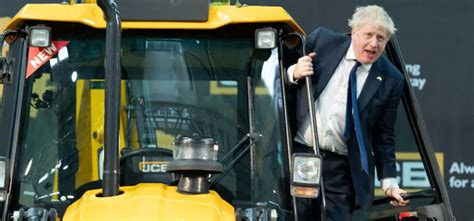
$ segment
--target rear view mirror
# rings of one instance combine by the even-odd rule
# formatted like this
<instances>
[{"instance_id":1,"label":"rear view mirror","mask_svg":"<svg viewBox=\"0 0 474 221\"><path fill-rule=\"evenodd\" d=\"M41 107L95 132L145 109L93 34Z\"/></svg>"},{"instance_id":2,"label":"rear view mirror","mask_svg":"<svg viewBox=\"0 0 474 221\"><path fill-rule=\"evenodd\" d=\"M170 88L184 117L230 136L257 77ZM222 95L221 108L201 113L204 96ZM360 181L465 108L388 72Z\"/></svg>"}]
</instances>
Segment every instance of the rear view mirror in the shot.
<instances>
[{"instance_id":1,"label":"rear view mirror","mask_svg":"<svg viewBox=\"0 0 474 221\"><path fill-rule=\"evenodd\" d=\"M304 38L301 34L294 32L295 33L290 33L283 36L281 40L282 50L282 58L284 67L287 68L291 65L297 63L298 59L304 55Z\"/></svg>"},{"instance_id":2,"label":"rear view mirror","mask_svg":"<svg viewBox=\"0 0 474 221\"><path fill-rule=\"evenodd\" d=\"M14 30L7 30L2 34L0 34L0 57L4 57L3 54L3 46L4 42L10 43L14 41L15 39L19 37L22 38L26 38L27 34L28 33L20 31Z\"/></svg>"},{"instance_id":3,"label":"rear view mirror","mask_svg":"<svg viewBox=\"0 0 474 221\"><path fill-rule=\"evenodd\" d=\"M8 159L4 157L0 157L0 202L4 202L6 198L10 180L9 177L9 163Z\"/></svg>"},{"instance_id":4,"label":"rear view mirror","mask_svg":"<svg viewBox=\"0 0 474 221\"><path fill-rule=\"evenodd\" d=\"M285 36L284 35L283 41L283 45L288 48L291 49L296 49L300 47L302 47L303 43L302 42L303 38L304 37L299 34L295 33L290 33Z\"/></svg>"}]
</instances>

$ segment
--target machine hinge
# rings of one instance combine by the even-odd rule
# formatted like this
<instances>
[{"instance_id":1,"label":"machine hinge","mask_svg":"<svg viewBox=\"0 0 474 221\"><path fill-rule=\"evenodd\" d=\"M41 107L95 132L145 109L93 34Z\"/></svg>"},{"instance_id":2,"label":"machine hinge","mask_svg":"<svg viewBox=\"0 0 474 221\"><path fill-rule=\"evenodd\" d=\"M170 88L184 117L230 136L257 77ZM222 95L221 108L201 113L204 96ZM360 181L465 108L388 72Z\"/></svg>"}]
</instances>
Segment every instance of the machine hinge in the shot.
<instances>
[{"instance_id":1,"label":"machine hinge","mask_svg":"<svg viewBox=\"0 0 474 221\"><path fill-rule=\"evenodd\" d=\"M14 60L14 58L0 58L1 69L0 76L0 84L11 84L12 76L12 72Z\"/></svg>"}]
</instances>

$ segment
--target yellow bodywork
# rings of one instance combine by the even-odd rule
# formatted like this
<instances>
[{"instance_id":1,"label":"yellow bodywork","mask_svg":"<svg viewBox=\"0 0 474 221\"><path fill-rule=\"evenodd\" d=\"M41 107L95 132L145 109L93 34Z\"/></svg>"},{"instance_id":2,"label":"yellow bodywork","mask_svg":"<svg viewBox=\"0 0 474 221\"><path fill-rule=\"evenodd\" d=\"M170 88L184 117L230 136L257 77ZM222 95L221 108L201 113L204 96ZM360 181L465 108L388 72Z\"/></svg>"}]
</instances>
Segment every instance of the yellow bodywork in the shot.
<instances>
[{"instance_id":1,"label":"yellow bodywork","mask_svg":"<svg viewBox=\"0 0 474 221\"><path fill-rule=\"evenodd\" d=\"M102 80L78 80L76 83L76 107L77 141L77 145L80 162L76 177L76 187L95 180L99 180L101 174L99 168L100 161L99 158L100 153L103 149L104 141L104 120L105 92L103 87L94 88L89 85L102 85L106 83ZM119 148L121 149L125 146L124 128L127 121L124 104L125 106L126 102L125 81L122 81L121 90L121 104L122 106L120 114L121 115L119 141Z\"/></svg>"},{"instance_id":2,"label":"yellow bodywork","mask_svg":"<svg viewBox=\"0 0 474 221\"><path fill-rule=\"evenodd\" d=\"M192 29L196 30L203 29L216 29L230 24L253 23L285 23L295 30L304 33L301 28L284 9L280 7L256 6L246 6L242 7L232 6L211 6L209 12L209 17L207 22L162 22L158 21L144 22L132 22L122 21L122 29ZM60 22L79 23L95 28L101 29L105 29L106 25L102 12L98 6L94 4L76 4L72 5L64 4L28 4L22 8L6 27L6 29L13 29L20 23L27 20Z\"/></svg>"},{"instance_id":3,"label":"yellow bodywork","mask_svg":"<svg viewBox=\"0 0 474 221\"><path fill-rule=\"evenodd\" d=\"M62 220L204 220L208 221L217 220L236 220L234 208L213 191L208 194L189 195L177 193L176 187L160 184L143 183L135 186L120 187L122 194L111 197L98 197L101 189L87 191L81 198L68 207ZM104 89L92 87L95 80L89 80L79 79L76 88L76 107L77 147L79 151L79 158L81 162L76 175L75 184L76 188L88 183L100 180L100 154L103 144ZM245 6L241 7L227 5L210 7L208 20L204 22L140 21L122 21L122 29L152 29L201 30L214 30L228 25L237 24L275 23L286 24L288 28L301 33L305 33L282 7ZM102 11L98 6L87 0L85 4L29 4L23 7L3 28L4 30L21 28L23 24L30 21L36 24L43 22L57 22L75 24L81 24L98 29L105 29L106 25ZM125 146L124 135L126 124L134 125L134 122L127 122L125 106L126 102L126 93L124 84L122 82L121 99L120 149ZM169 144L174 138L158 131L156 135ZM132 139L138 136L136 131L131 131ZM133 148L137 143L132 141L129 145Z\"/></svg>"},{"instance_id":4,"label":"yellow bodywork","mask_svg":"<svg viewBox=\"0 0 474 221\"><path fill-rule=\"evenodd\" d=\"M193 195L177 193L176 187L159 184L139 184L132 187L121 187L122 194L117 196L104 198L97 196L102 190L92 190L87 192L77 201L68 208L63 218L64 221L75 220L85 220L89 221L96 220L162 220L167 221L190 220L222 221L231 220L235 220L234 210L232 206L220 198L216 192L212 191L208 194L201 194Z\"/></svg>"},{"instance_id":5,"label":"yellow bodywork","mask_svg":"<svg viewBox=\"0 0 474 221\"><path fill-rule=\"evenodd\" d=\"M76 178L76 188L88 182L95 180L99 180L99 166L98 157L100 148L103 147L104 101L104 89L90 89L90 80L78 80L76 90L77 95L76 98L76 118L77 128L81 128L77 132L77 145L80 162Z\"/></svg>"}]
</instances>

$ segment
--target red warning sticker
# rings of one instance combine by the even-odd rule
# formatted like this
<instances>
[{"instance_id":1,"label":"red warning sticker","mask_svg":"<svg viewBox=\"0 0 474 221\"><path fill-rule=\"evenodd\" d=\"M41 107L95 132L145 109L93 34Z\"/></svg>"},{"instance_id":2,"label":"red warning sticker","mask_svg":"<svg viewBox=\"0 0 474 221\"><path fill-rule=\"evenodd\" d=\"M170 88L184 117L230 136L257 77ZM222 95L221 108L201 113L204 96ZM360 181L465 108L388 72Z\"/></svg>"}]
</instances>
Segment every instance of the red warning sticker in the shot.
<instances>
[{"instance_id":1,"label":"red warning sticker","mask_svg":"<svg viewBox=\"0 0 474 221\"><path fill-rule=\"evenodd\" d=\"M31 47L29 48L28 57L28 62L26 74L26 79L27 79L37 70L47 62L55 55L59 52L60 48L61 49L68 44L69 44L69 41L53 41L50 47Z\"/></svg>"}]
</instances>

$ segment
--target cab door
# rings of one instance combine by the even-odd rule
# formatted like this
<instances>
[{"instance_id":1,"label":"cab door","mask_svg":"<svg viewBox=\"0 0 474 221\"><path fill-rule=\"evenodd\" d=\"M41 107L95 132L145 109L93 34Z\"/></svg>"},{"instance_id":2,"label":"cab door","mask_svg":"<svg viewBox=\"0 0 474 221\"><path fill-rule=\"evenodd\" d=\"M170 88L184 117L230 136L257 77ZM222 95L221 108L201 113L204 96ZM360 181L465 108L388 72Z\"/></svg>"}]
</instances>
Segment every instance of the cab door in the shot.
<instances>
[{"instance_id":1,"label":"cab door","mask_svg":"<svg viewBox=\"0 0 474 221\"><path fill-rule=\"evenodd\" d=\"M374 200L372 210L369 212L356 208L353 218L354 221L371 220L392 220L396 221L403 220L454 220L452 211L442 173L444 169L444 157L443 153L437 153L433 150L420 109L409 80L409 76L405 69L405 64L395 36L392 36L386 47L384 55L394 64L405 77L404 90L401 102L398 108L396 126L395 124L396 142L396 159L397 181L400 187L408 192L403 197L411 201L406 207L395 207L390 204L391 199L386 197L382 190L380 182L376 179L375 184ZM298 58L305 54L302 49L304 46L301 39L290 38L290 40L284 41L282 50L283 58L282 63L284 67L288 67L296 62ZM295 105L290 103L285 102L285 106L289 108ZM318 198L324 197L323 191ZM306 101L306 97L297 99ZM286 124L291 124L291 119ZM287 89L285 93L290 94Z\"/></svg>"},{"instance_id":2,"label":"cab door","mask_svg":"<svg viewBox=\"0 0 474 221\"><path fill-rule=\"evenodd\" d=\"M25 62L26 54L26 39L19 37L11 41L8 46L7 50L3 50L0 61L0 67L2 82L0 85L0 157L6 159L5 170L6 170L1 179L8 185L0 187L3 197L0 197L0 207L2 214L6 214L2 211L6 208L8 197L5 195L9 193L9 188L7 180L9 180L9 175L12 174L11 165L13 165L15 160L13 156L18 138L18 134L16 133L19 129L22 88L24 81L24 75L21 75ZM6 46L4 41L3 34L0 40L1 40L4 46ZM0 51L2 51L2 47L0 47Z\"/></svg>"},{"instance_id":3,"label":"cab door","mask_svg":"<svg viewBox=\"0 0 474 221\"><path fill-rule=\"evenodd\" d=\"M409 80L409 76L406 71L404 60L397 42L396 36L392 36L385 50L385 55L399 70L405 77L405 87L401 102L398 109L397 118L395 129L396 136L397 180L400 187L408 192L403 198L409 199L410 203L404 207L394 207L390 205L390 199L385 197L379 181L375 181L375 198L371 212L365 212L359 209L355 211L353 220L439 220L454 220L454 219L445 184L443 180L444 162L444 157L443 153L438 153L433 150L423 117Z\"/></svg>"}]
</instances>

